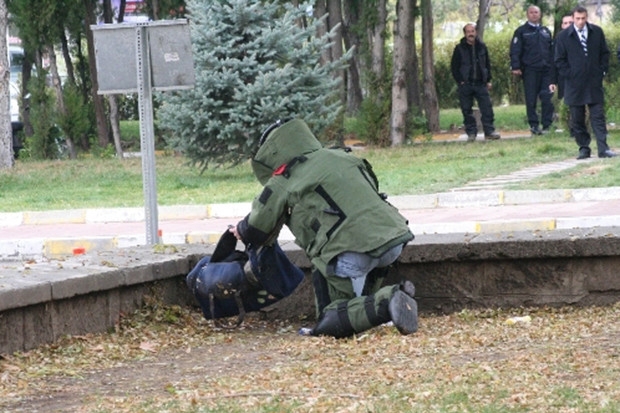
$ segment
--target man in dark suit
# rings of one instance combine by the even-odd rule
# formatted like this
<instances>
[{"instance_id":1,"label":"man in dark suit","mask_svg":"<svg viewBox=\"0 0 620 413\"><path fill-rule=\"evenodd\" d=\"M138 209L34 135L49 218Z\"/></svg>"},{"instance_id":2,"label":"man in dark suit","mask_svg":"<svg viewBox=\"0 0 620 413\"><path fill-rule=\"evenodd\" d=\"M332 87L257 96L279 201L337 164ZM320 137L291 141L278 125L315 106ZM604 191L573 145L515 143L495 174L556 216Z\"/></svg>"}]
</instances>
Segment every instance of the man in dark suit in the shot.
<instances>
[{"instance_id":1,"label":"man in dark suit","mask_svg":"<svg viewBox=\"0 0 620 413\"><path fill-rule=\"evenodd\" d=\"M579 154L577 159L585 159L591 156L590 146L591 138L586 125L586 105L590 115L591 126L596 138L598 153L599 158L615 157L616 153L610 150L607 144L607 131L604 107L604 98L603 79L609 67L609 52L604 33L600 27L587 22L587 9L578 5L573 11L573 26L561 31L557 37L555 51L555 62L559 76L565 79L564 101L570 108L570 114L573 134L579 147Z\"/></svg>"}]
</instances>

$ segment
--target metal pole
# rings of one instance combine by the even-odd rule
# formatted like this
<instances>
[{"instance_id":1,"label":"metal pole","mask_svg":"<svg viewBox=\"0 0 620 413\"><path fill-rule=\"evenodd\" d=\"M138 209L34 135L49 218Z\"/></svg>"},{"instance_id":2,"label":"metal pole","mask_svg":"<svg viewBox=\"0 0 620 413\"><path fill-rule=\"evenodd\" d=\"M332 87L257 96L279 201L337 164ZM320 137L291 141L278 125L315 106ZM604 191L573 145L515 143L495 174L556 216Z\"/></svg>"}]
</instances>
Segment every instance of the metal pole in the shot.
<instances>
[{"instance_id":1,"label":"metal pole","mask_svg":"<svg viewBox=\"0 0 620 413\"><path fill-rule=\"evenodd\" d=\"M154 147L154 129L152 95L151 64L148 43L148 34L146 25L139 24L136 28L137 78L138 98L140 125L143 183L145 205L146 241L148 245L159 244L158 227L158 219L155 158Z\"/></svg>"}]
</instances>

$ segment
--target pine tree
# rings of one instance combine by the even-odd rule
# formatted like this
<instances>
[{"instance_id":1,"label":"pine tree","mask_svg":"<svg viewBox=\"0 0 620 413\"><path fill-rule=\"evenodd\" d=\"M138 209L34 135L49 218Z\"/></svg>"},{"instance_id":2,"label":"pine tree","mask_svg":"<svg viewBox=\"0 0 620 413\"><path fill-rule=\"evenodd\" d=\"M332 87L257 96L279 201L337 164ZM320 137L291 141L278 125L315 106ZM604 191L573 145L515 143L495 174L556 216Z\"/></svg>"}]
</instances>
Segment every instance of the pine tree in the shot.
<instances>
[{"instance_id":1,"label":"pine tree","mask_svg":"<svg viewBox=\"0 0 620 413\"><path fill-rule=\"evenodd\" d=\"M317 29L324 21L307 16L308 5L280 5L273 1L243 0L189 0L188 5L196 81L194 89L159 95L161 105L157 114L159 128L167 131L167 143L173 148L186 154L192 162L203 167L237 164L250 158L254 152L262 131L277 119L300 116L318 134L335 120L342 108L336 94L339 82L333 72L344 69L346 56L340 62L320 64L321 53L329 44L331 33L317 38Z\"/></svg>"}]
</instances>

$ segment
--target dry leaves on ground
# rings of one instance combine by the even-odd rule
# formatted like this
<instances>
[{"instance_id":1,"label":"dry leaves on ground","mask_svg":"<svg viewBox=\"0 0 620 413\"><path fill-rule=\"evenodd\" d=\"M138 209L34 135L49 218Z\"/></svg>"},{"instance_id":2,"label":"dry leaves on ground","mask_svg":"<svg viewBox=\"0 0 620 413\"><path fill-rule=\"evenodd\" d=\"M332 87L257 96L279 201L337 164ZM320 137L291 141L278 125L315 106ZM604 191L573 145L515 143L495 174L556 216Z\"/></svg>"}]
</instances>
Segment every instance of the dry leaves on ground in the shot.
<instances>
[{"instance_id":1,"label":"dry leaves on ground","mask_svg":"<svg viewBox=\"0 0 620 413\"><path fill-rule=\"evenodd\" d=\"M0 360L0 411L169 412L229 411L378 412L388 411L587 412L620 412L620 324L620 306L578 308L465 311L449 315L428 315L421 317L419 333L402 337L393 327L383 326L347 340L297 336L298 323L266 323L253 316L238 330L217 330L194 309L151 305L121 322L113 333L65 338L58 343L25 353L6 356ZM530 316L511 324L506 322L511 316Z\"/></svg>"}]
</instances>

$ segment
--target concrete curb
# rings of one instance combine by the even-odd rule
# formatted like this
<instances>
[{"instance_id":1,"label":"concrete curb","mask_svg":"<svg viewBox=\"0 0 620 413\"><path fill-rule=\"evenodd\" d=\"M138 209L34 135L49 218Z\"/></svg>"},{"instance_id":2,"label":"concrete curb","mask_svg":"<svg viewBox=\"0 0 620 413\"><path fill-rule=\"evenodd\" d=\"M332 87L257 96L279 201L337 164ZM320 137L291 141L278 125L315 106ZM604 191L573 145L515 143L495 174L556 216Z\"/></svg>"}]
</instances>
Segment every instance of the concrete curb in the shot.
<instances>
[{"instance_id":1,"label":"concrete curb","mask_svg":"<svg viewBox=\"0 0 620 413\"><path fill-rule=\"evenodd\" d=\"M547 204L615 200L620 199L620 187L564 190L560 189L541 191L510 191L497 190L465 192L461 191L432 194L395 196L388 199L400 211L440 208L477 207L497 207L507 205ZM588 228L606 226L620 226L620 215L607 215L603 217L569 217L565 218L543 217L489 221L475 221L410 223L413 234L487 234L517 231L547 231L561 229ZM65 237L0 240L0 260L18 260L42 257L47 258L146 245L146 235L117 235L111 236L87 237ZM142 222L144 218L144 208L113 208L109 209L95 209L61 210L15 213L0 213L0 228L24 225ZM158 211L160 221L175 220L221 218L237 218L246 215L251 206L250 202L225 204L161 206ZM189 244L212 244L217 242L222 233L209 231L192 231L180 233L163 233L161 242L168 245ZM292 234L284 227L280 240L293 240Z\"/></svg>"},{"instance_id":2,"label":"concrete curb","mask_svg":"<svg viewBox=\"0 0 620 413\"><path fill-rule=\"evenodd\" d=\"M620 187L609 187L607 188L558 189L540 191L532 190L507 191L501 190L447 192L434 194L391 196L387 200L400 210L407 210L480 206L522 205L541 203L557 203L614 200L620 198ZM24 225L68 224L116 223L123 222L144 222L144 207L135 208L108 208L16 212L12 213L0 213L0 228ZM250 210L252 203L247 203L159 206L158 215L160 221L173 220L223 218L232 218L245 216Z\"/></svg>"},{"instance_id":3,"label":"concrete curb","mask_svg":"<svg viewBox=\"0 0 620 413\"><path fill-rule=\"evenodd\" d=\"M602 217L538 218L490 221L483 222L477 221L466 221L454 223L442 223L410 224L413 233L418 235L477 234L494 234L502 232L536 231L548 231L564 229L582 229L598 227L620 227L620 215ZM0 260L18 260L45 257L54 258L81 254L85 252L110 251L115 249L142 246L146 245L146 235L120 235L115 236L60 238L42 238L36 239L0 241ZM166 245L195 244L214 245L219 239L222 232L195 232L162 234L161 242ZM284 228L279 239L283 241L293 241L293 236Z\"/></svg>"},{"instance_id":4,"label":"concrete curb","mask_svg":"<svg viewBox=\"0 0 620 413\"><path fill-rule=\"evenodd\" d=\"M620 187L601 188L561 189L541 190L516 190L512 191L498 190L490 190L447 192L434 194L391 196L387 200L400 210L404 210L485 206L522 205L545 203L562 203L611 200L620 199Z\"/></svg>"}]
</instances>

